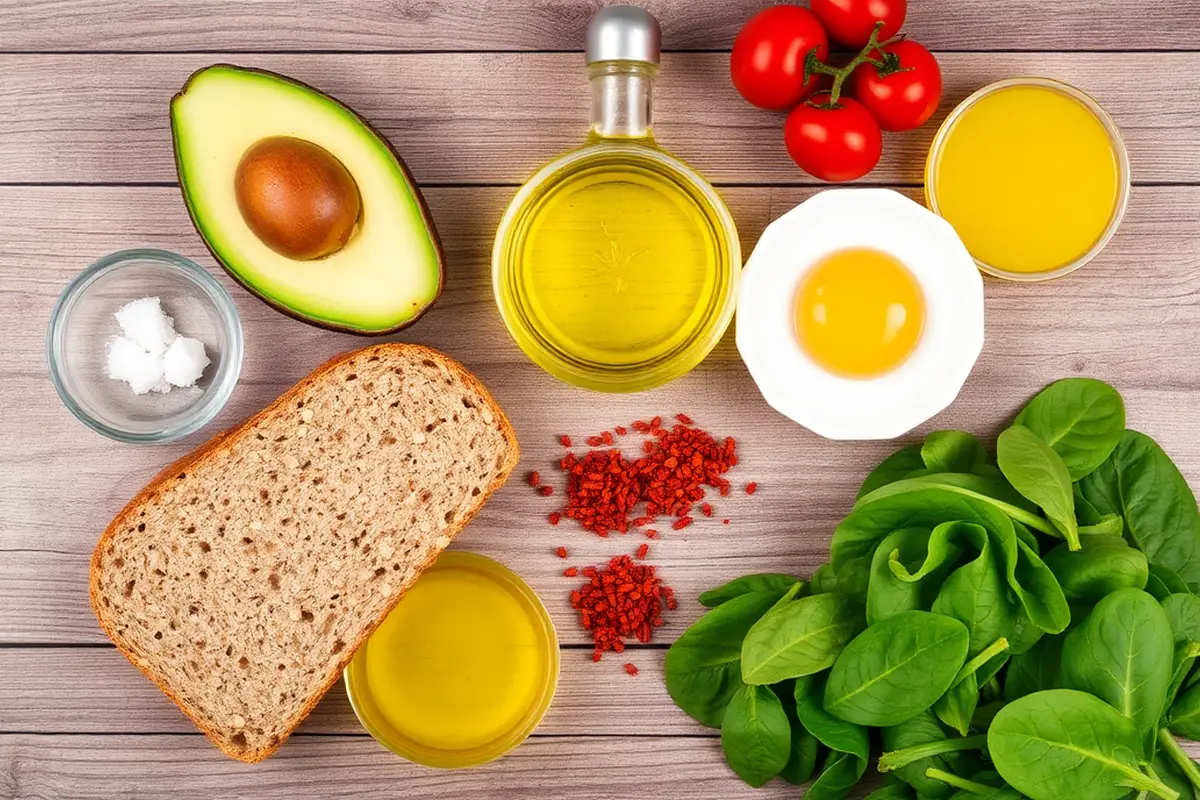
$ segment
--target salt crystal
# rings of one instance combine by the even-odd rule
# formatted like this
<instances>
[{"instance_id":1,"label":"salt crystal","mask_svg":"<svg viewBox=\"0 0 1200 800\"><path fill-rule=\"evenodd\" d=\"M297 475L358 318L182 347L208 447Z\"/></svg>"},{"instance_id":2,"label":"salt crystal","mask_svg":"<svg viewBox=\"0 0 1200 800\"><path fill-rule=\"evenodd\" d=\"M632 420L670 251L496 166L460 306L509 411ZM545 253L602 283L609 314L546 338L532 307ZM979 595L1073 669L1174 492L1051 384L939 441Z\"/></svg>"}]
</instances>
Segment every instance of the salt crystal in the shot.
<instances>
[{"instance_id":1,"label":"salt crystal","mask_svg":"<svg viewBox=\"0 0 1200 800\"><path fill-rule=\"evenodd\" d=\"M192 387L199 380L207 366L211 363L206 353L202 342L193 338L178 336L167 349L162 360L164 378L172 385L178 387Z\"/></svg>"},{"instance_id":2,"label":"salt crystal","mask_svg":"<svg viewBox=\"0 0 1200 800\"><path fill-rule=\"evenodd\" d=\"M172 318L164 314L159 297L147 297L127 303L114 315L126 337L156 356L161 356L175 339L176 335Z\"/></svg>"},{"instance_id":3,"label":"salt crystal","mask_svg":"<svg viewBox=\"0 0 1200 800\"><path fill-rule=\"evenodd\" d=\"M132 340L123 336L114 338L110 346L108 356L108 370L110 378L128 383L135 395L143 395L152 390L170 391L164 380L163 362L160 356L154 355Z\"/></svg>"}]
</instances>

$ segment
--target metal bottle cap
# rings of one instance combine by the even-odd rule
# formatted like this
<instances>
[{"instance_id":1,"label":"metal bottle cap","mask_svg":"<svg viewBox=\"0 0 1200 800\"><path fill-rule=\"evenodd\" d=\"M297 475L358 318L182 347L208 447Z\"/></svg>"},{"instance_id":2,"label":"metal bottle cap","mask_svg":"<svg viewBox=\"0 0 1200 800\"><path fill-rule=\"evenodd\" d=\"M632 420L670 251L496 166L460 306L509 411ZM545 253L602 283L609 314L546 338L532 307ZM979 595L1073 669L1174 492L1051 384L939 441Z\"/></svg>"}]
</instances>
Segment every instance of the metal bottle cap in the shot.
<instances>
[{"instance_id":1,"label":"metal bottle cap","mask_svg":"<svg viewBox=\"0 0 1200 800\"><path fill-rule=\"evenodd\" d=\"M599 10L590 21L587 34L586 64L609 61L637 61L658 64L660 59L661 41L661 29L655 17L643 8L627 5L612 5Z\"/></svg>"}]
</instances>

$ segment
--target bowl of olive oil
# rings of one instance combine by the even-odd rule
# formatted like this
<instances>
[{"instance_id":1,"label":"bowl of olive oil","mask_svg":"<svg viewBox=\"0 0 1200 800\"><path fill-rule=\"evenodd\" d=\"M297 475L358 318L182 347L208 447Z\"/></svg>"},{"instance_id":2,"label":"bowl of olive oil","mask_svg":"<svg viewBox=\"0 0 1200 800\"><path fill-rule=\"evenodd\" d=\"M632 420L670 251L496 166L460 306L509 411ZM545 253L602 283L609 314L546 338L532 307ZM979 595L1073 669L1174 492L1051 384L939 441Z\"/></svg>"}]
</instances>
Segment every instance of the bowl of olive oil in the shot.
<instances>
[{"instance_id":1,"label":"bowl of olive oil","mask_svg":"<svg viewBox=\"0 0 1200 800\"><path fill-rule=\"evenodd\" d=\"M658 28L652 17L641 9L617 6L599 11L589 31L588 70L593 89L593 127L585 144L547 164L518 191L501 222L493 253L493 282L497 303L508 330L525 353L548 373L580 387L607 392L641 391L667 383L696 367L720 340L733 316L742 255L733 219L718 193L694 170L655 143L650 124L650 91L658 68Z\"/></svg>"}]
</instances>

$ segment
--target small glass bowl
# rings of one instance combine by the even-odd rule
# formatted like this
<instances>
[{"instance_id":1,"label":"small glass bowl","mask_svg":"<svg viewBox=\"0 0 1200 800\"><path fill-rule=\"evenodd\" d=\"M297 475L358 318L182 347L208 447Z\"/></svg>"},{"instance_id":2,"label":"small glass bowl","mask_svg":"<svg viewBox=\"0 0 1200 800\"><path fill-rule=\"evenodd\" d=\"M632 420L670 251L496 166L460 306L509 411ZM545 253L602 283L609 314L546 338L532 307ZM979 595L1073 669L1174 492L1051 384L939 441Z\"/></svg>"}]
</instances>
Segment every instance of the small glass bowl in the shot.
<instances>
[{"instance_id":1,"label":"small glass bowl","mask_svg":"<svg viewBox=\"0 0 1200 800\"><path fill-rule=\"evenodd\" d=\"M65 289L51 313L47 346L51 379L63 403L80 421L109 438L128 443L159 443L177 440L202 428L222 410L238 381L243 355L243 335L239 316L231 297L210 273L185 257L158 249L132 249L109 254L82 271ZM158 297L180 334L203 341L210 363L195 388L135 395L127 384L108 377L107 358L110 343L121 331L113 315L125 304L145 297Z\"/></svg>"},{"instance_id":2,"label":"small glass bowl","mask_svg":"<svg viewBox=\"0 0 1200 800\"><path fill-rule=\"evenodd\" d=\"M963 114L982 99L999 91L1021 86L1031 86L1050 89L1074 99L1090 111L1102 125L1109 138L1117 161L1118 175L1118 197L1111 216L1105 229L1089 249L1074 260L1056 268L1039 272L1018 272L1002 269L976 258L975 263L981 271L995 277L1018 282L1037 282L1057 278L1075 271L1095 258L1113 237L1126 212L1131 188L1131 175L1127 151L1119 129L1111 117L1094 98L1074 86L1054 79L1038 77L1017 77L998 81L983 87L958 104L939 127L929 150L924 175L926 206L932 211L940 215L935 188L942 151L956 124Z\"/></svg>"}]
</instances>

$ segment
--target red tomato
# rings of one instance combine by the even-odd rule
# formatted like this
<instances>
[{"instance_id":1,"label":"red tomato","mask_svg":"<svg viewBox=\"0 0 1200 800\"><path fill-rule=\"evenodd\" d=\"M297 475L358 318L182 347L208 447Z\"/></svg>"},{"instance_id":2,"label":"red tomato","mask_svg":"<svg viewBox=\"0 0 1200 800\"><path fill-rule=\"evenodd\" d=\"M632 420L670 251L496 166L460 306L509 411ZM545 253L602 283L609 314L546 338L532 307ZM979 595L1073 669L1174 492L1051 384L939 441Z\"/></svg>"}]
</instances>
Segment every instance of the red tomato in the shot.
<instances>
[{"instance_id":1,"label":"red tomato","mask_svg":"<svg viewBox=\"0 0 1200 800\"><path fill-rule=\"evenodd\" d=\"M789 154L801 168L816 178L832 182L851 181L866 175L877 165L882 153L882 134L878 123L865 106L853 99L842 97L837 108L823 108L813 103L828 102L828 95L819 95L812 100L797 107L788 117L785 126L785 141Z\"/></svg>"},{"instance_id":2,"label":"red tomato","mask_svg":"<svg viewBox=\"0 0 1200 800\"><path fill-rule=\"evenodd\" d=\"M857 68L849 78L849 88L854 97L869 109L885 131L902 131L914 129L928 121L938 108L943 86L941 72L936 58L923 46L911 40L901 40L882 47L883 52L896 55L903 70L881 77L876 66L868 63Z\"/></svg>"},{"instance_id":3,"label":"red tomato","mask_svg":"<svg viewBox=\"0 0 1200 800\"><path fill-rule=\"evenodd\" d=\"M816 48L818 58L824 60L828 54L828 39L817 18L807 9L792 5L777 5L764 10L749 20L736 38L731 55L731 76L736 89L749 102L764 109L783 110L792 108L815 90L817 75L804 83L804 69L808 53Z\"/></svg>"},{"instance_id":4,"label":"red tomato","mask_svg":"<svg viewBox=\"0 0 1200 800\"><path fill-rule=\"evenodd\" d=\"M841 44L860 49L866 46L877 21L881 20L885 23L876 40L882 42L895 36L902 26L906 16L907 0L810 0L811 8L832 38Z\"/></svg>"}]
</instances>

